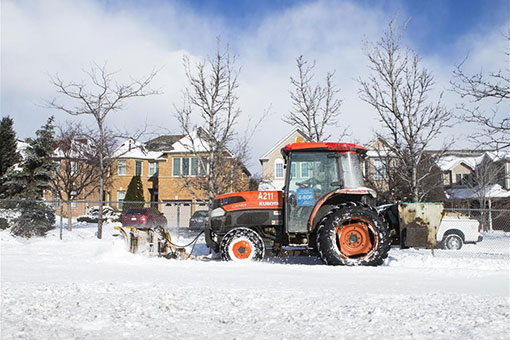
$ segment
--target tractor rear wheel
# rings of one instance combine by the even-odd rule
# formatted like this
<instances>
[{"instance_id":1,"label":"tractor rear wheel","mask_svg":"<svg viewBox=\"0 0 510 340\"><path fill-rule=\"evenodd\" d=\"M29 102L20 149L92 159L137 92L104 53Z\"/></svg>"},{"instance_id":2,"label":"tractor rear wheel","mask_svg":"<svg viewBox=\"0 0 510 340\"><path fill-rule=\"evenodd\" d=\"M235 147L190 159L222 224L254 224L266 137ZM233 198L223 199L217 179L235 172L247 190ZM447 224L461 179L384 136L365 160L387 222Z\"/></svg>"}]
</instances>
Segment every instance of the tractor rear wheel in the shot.
<instances>
[{"instance_id":1,"label":"tractor rear wheel","mask_svg":"<svg viewBox=\"0 0 510 340\"><path fill-rule=\"evenodd\" d=\"M265 251L264 243L261 237L254 230L246 228L239 227L229 231L222 239L220 246L220 255L223 261L259 260L263 259Z\"/></svg>"},{"instance_id":2,"label":"tractor rear wheel","mask_svg":"<svg viewBox=\"0 0 510 340\"><path fill-rule=\"evenodd\" d=\"M358 203L349 203L336 207L331 213L327 214L320 223L317 234L317 246L321 258L326 264L333 265L361 265L374 266L382 264L387 255L391 245L390 232L386 223L382 217L372 208L366 205Z\"/></svg>"}]
</instances>

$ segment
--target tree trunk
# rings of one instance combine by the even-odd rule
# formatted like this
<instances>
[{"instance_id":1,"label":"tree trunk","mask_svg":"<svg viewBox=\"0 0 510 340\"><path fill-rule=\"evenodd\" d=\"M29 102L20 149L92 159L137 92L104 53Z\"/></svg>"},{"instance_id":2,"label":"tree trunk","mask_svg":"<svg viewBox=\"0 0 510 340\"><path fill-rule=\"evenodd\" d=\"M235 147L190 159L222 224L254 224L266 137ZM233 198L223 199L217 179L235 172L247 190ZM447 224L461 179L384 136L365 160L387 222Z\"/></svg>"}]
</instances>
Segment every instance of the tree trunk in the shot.
<instances>
[{"instance_id":1,"label":"tree trunk","mask_svg":"<svg viewBox=\"0 0 510 340\"><path fill-rule=\"evenodd\" d=\"M62 240L63 228L63 212L64 214L63 207L63 203L61 200L60 209L60 240Z\"/></svg>"},{"instance_id":2,"label":"tree trunk","mask_svg":"<svg viewBox=\"0 0 510 340\"><path fill-rule=\"evenodd\" d=\"M492 202L490 198L488 201L488 217L489 231L491 232L493 231L492 216Z\"/></svg>"},{"instance_id":3,"label":"tree trunk","mask_svg":"<svg viewBox=\"0 0 510 340\"><path fill-rule=\"evenodd\" d=\"M99 202L100 200L99 206L98 223L97 238L102 240L102 235L103 213L103 207L104 201L103 203L104 189L105 178L104 159L104 154L103 150L104 144L104 134L102 121L99 118L98 124L100 136L98 148L99 153L99 157L100 173L101 177L100 179Z\"/></svg>"},{"instance_id":4,"label":"tree trunk","mask_svg":"<svg viewBox=\"0 0 510 340\"><path fill-rule=\"evenodd\" d=\"M412 194L412 198L413 202L418 202L419 200L419 196L417 178L417 169L416 165L413 165L412 170L411 186Z\"/></svg>"},{"instance_id":5,"label":"tree trunk","mask_svg":"<svg viewBox=\"0 0 510 340\"><path fill-rule=\"evenodd\" d=\"M68 200L67 204L67 208L68 226L68 230L71 231L72 231L72 219L71 206L71 202L72 201Z\"/></svg>"}]
</instances>

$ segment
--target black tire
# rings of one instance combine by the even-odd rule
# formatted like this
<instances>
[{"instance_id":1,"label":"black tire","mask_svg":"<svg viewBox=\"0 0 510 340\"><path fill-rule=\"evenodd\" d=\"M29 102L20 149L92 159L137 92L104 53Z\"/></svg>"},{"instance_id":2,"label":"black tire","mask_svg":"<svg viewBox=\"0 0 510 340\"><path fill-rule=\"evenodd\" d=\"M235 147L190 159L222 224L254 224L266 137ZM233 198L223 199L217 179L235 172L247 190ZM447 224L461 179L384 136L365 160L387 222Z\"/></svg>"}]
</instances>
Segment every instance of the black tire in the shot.
<instances>
[{"instance_id":1,"label":"black tire","mask_svg":"<svg viewBox=\"0 0 510 340\"><path fill-rule=\"evenodd\" d=\"M451 233L449 234L444 236L441 245L443 249L452 250L459 250L463 247L464 242L462 237L456 233Z\"/></svg>"},{"instance_id":2,"label":"black tire","mask_svg":"<svg viewBox=\"0 0 510 340\"><path fill-rule=\"evenodd\" d=\"M320 222L317 233L317 247L321 258L327 265L345 265L354 266L358 265L371 266L376 266L382 264L387 255L391 245L391 241L389 228L383 217L378 214L376 210L364 204L351 202L339 206L331 210Z\"/></svg>"},{"instance_id":3,"label":"black tire","mask_svg":"<svg viewBox=\"0 0 510 340\"><path fill-rule=\"evenodd\" d=\"M221 259L225 261L257 261L263 259L265 252L264 242L258 233L251 229L240 227L230 230L222 239L219 247Z\"/></svg>"}]
</instances>

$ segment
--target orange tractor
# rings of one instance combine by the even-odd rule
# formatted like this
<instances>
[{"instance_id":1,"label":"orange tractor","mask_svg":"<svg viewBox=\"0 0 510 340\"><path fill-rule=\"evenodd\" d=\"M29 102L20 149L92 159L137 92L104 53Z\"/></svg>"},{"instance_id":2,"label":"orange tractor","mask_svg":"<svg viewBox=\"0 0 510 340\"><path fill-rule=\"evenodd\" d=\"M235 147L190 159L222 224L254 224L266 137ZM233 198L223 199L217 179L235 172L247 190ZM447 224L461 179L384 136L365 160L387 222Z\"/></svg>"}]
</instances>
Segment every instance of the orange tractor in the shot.
<instances>
[{"instance_id":1,"label":"orange tractor","mask_svg":"<svg viewBox=\"0 0 510 340\"><path fill-rule=\"evenodd\" d=\"M384 217L366 203L368 196L376 197L374 190L364 187L360 160L366 153L366 148L355 144L337 143L294 143L283 147L282 152L286 166L286 181L283 191L254 191L231 193L218 196L214 200L205 234L207 246L220 253L221 258L225 260L261 260L268 250L276 255L301 253L318 255L328 265L380 265L387 256L391 244L390 229Z\"/></svg>"}]
</instances>

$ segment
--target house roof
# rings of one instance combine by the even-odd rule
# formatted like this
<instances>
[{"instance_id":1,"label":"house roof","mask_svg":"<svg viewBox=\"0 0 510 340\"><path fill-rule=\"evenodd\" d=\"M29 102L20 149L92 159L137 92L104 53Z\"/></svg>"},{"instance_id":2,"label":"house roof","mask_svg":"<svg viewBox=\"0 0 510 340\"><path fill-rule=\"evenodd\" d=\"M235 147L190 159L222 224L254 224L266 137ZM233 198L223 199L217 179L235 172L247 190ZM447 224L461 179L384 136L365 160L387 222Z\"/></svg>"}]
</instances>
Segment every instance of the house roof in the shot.
<instances>
[{"instance_id":1,"label":"house roof","mask_svg":"<svg viewBox=\"0 0 510 340\"><path fill-rule=\"evenodd\" d=\"M116 153L120 159L136 159L159 160L165 159L164 154L173 153L183 153L200 152L207 152L209 149L205 141L199 136L206 131L199 128L198 130L194 131L190 137L183 135L168 135L160 136L150 140L144 144L141 143L132 139L127 139L117 148ZM251 174L244 164L240 163L240 167L249 177ZM228 154L233 158L233 155L231 151L227 149ZM194 141L196 145L192 145Z\"/></svg>"},{"instance_id":2,"label":"house roof","mask_svg":"<svg viewBox=\"0 0 510 340\"><path fill-rule=\"evenodd\" d=\"M476 157L467 157L449 156L445 156L441 158L438 162L439 168L443 171L447 171L451 170L460 164L464 164L473 171L477 165L482 161L484 155Z\"/></svg>"},{"instance_id":3,"label":"house roof","mask_svg":"<svg viewBox=\"0 0 510 340\"><path fill-rule=\"evenodd\" d=\"M178 141L184 137L184 135L162 135L150 140L145 143L145 146L148 150L153 151L169 151L173 150L173 145Z\"/></svg>"},{"instance_id":4,"label":"house roof","mask_svg":"<svg viewBox=\"0 0 510 340\"><path fill-rule=\"evenodd\" d=\"M474 170L487 156L492 162L505 161L510 161L510 152L503 152L485 151L477 155L469 156L459 156L450 154L441 158L438 162L438 166L444 171L448 171L460 164L464 164L472 170Z\"/></svg>"},{"instance_id":5,"label":"house roof","mask_svg":"<svg viewBox=\"0 0 510 340\"><path fill-rule=\"evenodd\" d=\"M464 188L454 188L446 190L446 195L448 199L470 199L468 200L477 199L483 196L487 198L492 199L510 198L510 191L504 189L501 185L497 184L493 184L484 187Z\"/></svg>"},{"instance_id":6,"label":"house roof","mask_svg":"<svg viewBox=\"0 0 510 340\"><path fill-rule=\"evenodd\" d=\"M495 151L490 151L492 152L487 152L485 153L491 160L495 162L502 161L510 161L510 152L506 152L500 151L499 152Z\"/></svg>"},{"instance_id":7,"label":"house roof","mask_svg":"<svg viewBox=\"0 0 510 340\"><path fill-rule=\"evenodd\" d=\"M132 139L127 139L118 147L115 153L121 159L145 159L154 160L162 158L162 152L156 151L150 151L141 143Z\"/></svg>"},{"instance_id":8,"label":"house roof","mask_svg":"<svg viewBox=\"0 0 510 340\"><path fill-rule=\"evenodd\" d=\"M94 147L90 144L88 139L84 138L78 138L74 139L61 139L55 141L53 147L54 147L53 154L54 158L69 158L67 157L76 158L80 158L87 154L92 154L94 151Z\"/></svg>"},{"instance_id":9,"label":"house roof","mask_svg":"<svg viewBox=\"0 0 510 340\"><path fill-rule=\"evenodd\" d=\"M294 128L293 130L289 132L286 136L281 139L268 151L259 159L260 161L269 159L269 157L275 150L280 149L286 145L282 145L288 138L296 132L297 132L301 135L306 139L308 140L309 138L302 130L298 128Z\"/></svg>"}]
</instances>

